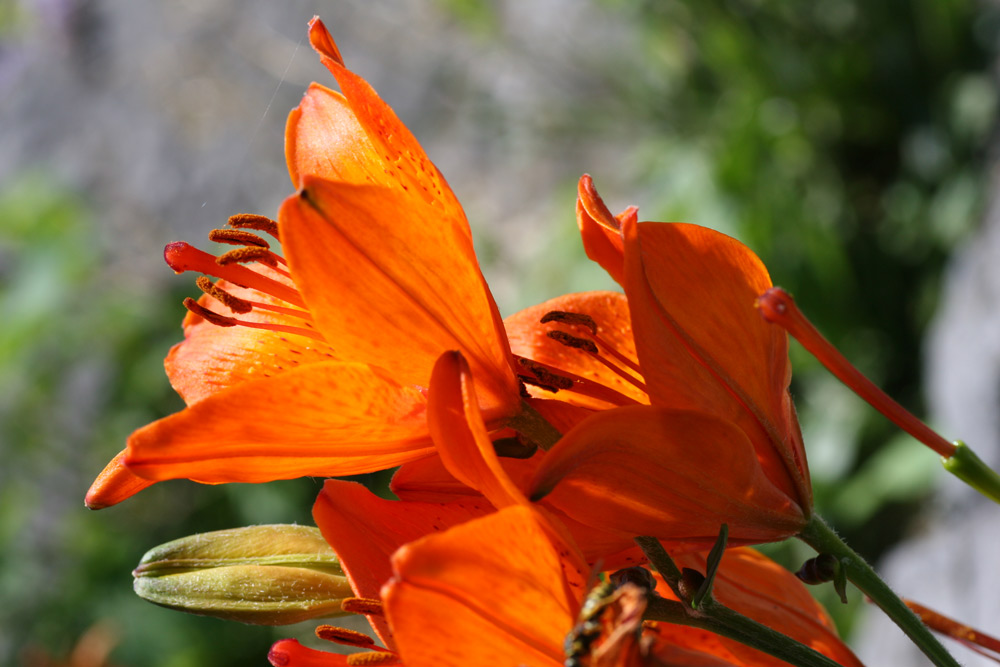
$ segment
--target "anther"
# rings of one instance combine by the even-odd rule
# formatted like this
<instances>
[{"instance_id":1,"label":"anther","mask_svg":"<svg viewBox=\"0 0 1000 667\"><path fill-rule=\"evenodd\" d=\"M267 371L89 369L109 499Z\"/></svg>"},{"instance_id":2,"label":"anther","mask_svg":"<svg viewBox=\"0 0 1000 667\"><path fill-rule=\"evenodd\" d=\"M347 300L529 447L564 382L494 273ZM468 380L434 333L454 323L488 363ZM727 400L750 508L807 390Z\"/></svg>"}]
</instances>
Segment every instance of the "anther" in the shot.
<instances>
[{"instance_id":1,"label":"anther","mask_svg":"<svg viewBox=\"0 0 1000 667\"><path fill-rule=\"evenodd\" d=\"M526 385L533 386L552 393L557 393L561 388L548 384L546 384L528 375L517 375L522 384L522 388ZM532 398L531 394L525 391L523 398Z\"/></svg>"},{"instance_id":2,"label":"anther","mask_svg":"<svg viewBox=\"0 0 1000 667\"><path fill-rule=\"evenodd\" d=\"M252 311L253 306L250 302L235 296L218 287L210 279L205 276L199 276L196 281L197 286L204 292L220 302L234 312L244 314Z\"/></svg>"},{"instance_id":3,"label":"anther","mask_svg":"<svg viewBox=\"0 0 1000 667\"><path fill-rule=\"evenodd\" d=\"M331 625L320 625L315 631L317 637L324 640L357 647L365 647L374 646L375 642L373 638L361 632Z\"/></svg>"},{"instance_id":4,"label":"anther","mask_svg":"<svg viewBox=\"0 0 1000 667\"><path fill-rule=\"evenodd\" d=\"M342 611L349 613L382 616L384 613L381 600L369 598L354 597L342 600L341 605Z\"/></svg>"},{"instance_id":5,"label":"anther","mask_svg":"<svg viewBox=\"0 0 1000 667\"><path fill-rule=\"evenodd\" d=\"M398 655L394 653L372 651L374 652L357 653L346 656L346 664L352 666L370 666L396 664L400 661Z\"/></svg>"},{"instance_id":6,"label":"anther","mask_svg":"<svg viewBox=\"0 0 1000 667\"><path fill-rule=\"evenodd\" d=\"M598 347L594 342L588 339L577 337L560 330L546 332L548 337L568 347L579 349L591 354L598 354Z\"/></svg>"},{"instance_id":7,"label":"anther","mask_svg":"<svg viewBox=\"0 0 1000 667\"><path fill-rule=\"evenodd\" d=\"M273 268L277 268L277 263L276 256L267 249L258 247L240 247L227 252L217 257L216 262L221 266L237 263L241 264L256 261L263 263Z\"/></svg>"},{"instance_id":8,"label":"anther","mask_svg":"<svg viewBox=\"0 0 1000 667\"><path fill-rule=\"evenodd\" d=\"M261 247L269 250L270 245L266 240L255 234L237 229L216 229L209 232L208 237L210 241L232 245Z\"/></svg>"},{"instance_id":9,"label":"anther","mask_svg":"<svg viewBox=\"0 0 1000 667\"><path fill-rule=\"evenodd\" d=\"M552 387L556 389L563 389L568 390L573 388L574 384L572 380L563 376L554 373L545 367L532 360L521 357L518 360L519 365L525 368L529 371L537 378L538 386L545 388ZM522 380L530 384L536 384L530 381L530 377L520 376Z\"/></svg>"},{"instance_id":10,"label":"anther","mask_svg":"<svg viewBox=\"0 0 1000 667\"><path fill-rule=\"evenodd\" d=\"M235 326L241 322L236 319L218 314L200 305L193 299L188 297L184 299L183 305L190 311L217 326L228 327Z\"/></svg>"},{"instance_id":11,"label":"anther","mask_svg":"<svg viewBox=\"0 0 1000 667\"><path fill-rule=\"evenodd\" d=\"M277 222L264 216L253 214L238 214L231 216L228 220L228 224L232 227L238 229L251 229L267 233L276 239L280 239Z\"/></svg>"},{"instance_id":12,"label":"anther","mask_svg":"<svg viewBox=\"0 0 1000 667\"><path fill-rule=\"evenodd\" d=\"M597 332L597 324L591 316L585 314L560 311L550 311L540 319L540 323L557 322L572 325L579 325L587 327L594 336Z\"/></svg>"}]
</instances>

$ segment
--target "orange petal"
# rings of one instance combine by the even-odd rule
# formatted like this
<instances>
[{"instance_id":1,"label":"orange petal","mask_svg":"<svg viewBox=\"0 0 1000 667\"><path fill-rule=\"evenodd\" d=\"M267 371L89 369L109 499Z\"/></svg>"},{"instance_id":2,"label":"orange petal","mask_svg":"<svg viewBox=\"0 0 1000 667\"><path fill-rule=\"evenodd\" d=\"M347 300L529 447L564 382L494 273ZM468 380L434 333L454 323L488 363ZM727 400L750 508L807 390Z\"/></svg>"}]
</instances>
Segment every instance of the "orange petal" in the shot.
<instances>
[{"instance_id":1,"label":"orange petal","mask_svg":"<svg viewBox=\"0 0 1000 667\"><path fill-rule=\"evenodd\" d=\"M358 363L322 362L296 368L270 378L245 383L217 392L180 412L139 429L129 438L126 463L134 472L150 479L186 478L208 483L239 482L260 482L304 476L338 476L385 469L432 453L426 425L425 401L421 392L384 377L384 372Z\"/></svg>"},{"instance_id":2,"label":"orange petal","mask_svg":"<svg viewBox=\"0 0 1000 667\"><path fill-rule=\"evenodd\" d=\"M347 103L381 161L380 168L385 170L379 182L394 182L414 199L419 200L437 209L438 215L453 216L462 210L450 187L409 130L365 80L345 67L338 49L322 21L315 16L309 24L310 43L319 54L321 61L335 77ZM454 220L459 232L472 237L466 219L462 216ZM359 162L369 158L365 156L349 158ZM303 162L301 158L297 158L299 165Z\"/></svg>"},{"instance_id":3,"label":"orange petal","mask_svg":"<svg viewBox=\"0 0 1000 667\"><path fill-rule=\"evenodd\" d=\"M302 192L286 200L279 213L283 243L295 280L314 316L317 328L340 356L390 369L399 382L427 387L434 362L447 349L461 349L470 363L490 418L511 414L520 403L519 392L510 364L509 348L499 317L477 263L470 239L439 211L396 190L338 183L306 176Z\"/></svg>"},{"instance_id":4,"label":"orange petal","mask_svg":"<svg viewBox=\"0 0 1000 667\"><path fill-rule=\"evenodd\" d=\"M498 509L514 504L527 504L527 500L500 464L482 417L469 366L460 352L445 352L434 366L428 402L428 417L430 432L445 467L459 481L481 493Z\"/></svg>"},{"instance_id":5,"label":"orange petal","mask_svg":"<svg viewBox=\"0 0 1000 667\"><path fill-rule=\"evenodd\" d=\"M156 482L139 477L124 466L124 458L126 450L122 450L107 465L94 481L87 493L85 499L85 504L89 509L96 510L106 508L121 502L155 483Z\"/></svg>"},{"instance_id":6,"label":"orange petal","mask_svg":"<svg viewBox=\"0 0 1000 667\"><path fill-rule=\"evenodd\" d=\"M293 185L298 189L302 176L307 174L359 184L369 183L398 187L398 183L387 171L381 158L343 95L313 82L298 106L290 113L286 126L285 153Z\"/></svg>"},{"instance_id":7,"label":"orange petal","mask_svg":"<svg viewBox=\"0 0 1000 667\"><path fill-rule=\"evenodd\" d=\"M189 405L225 388L263 377L268 377L300 365L334 359L333 349L324 343L303 336L238 326L220 327L189 311L183 322L185 340L172 348L166 357L165 367L172 386ZM245 321L302 327L306 320L284 313L255 308L250 313L238 314L206 294L199 299L198 304L217 313ZM220 279L215 285L232 295L248 301L288 307L287 303L255 290L243 288ZM301 311L305 317L309 317L308 311Z\"/></svg>"},{"instance_id":8,"label":"orange petal","mask_svg":"<svg viewBox=\"0 0 1000 667\"><path fill-rule=\"evenodd\" d=\"M626 398L620 400L609 394L603 398L570 390L561 390L555 397L561 402L594 409L603 409L632 402L649 403L649 398L641 388L582 350L566 346L547 336L550 331L561 330L576 335L587 331L581 327L570 326L556 322L540 324L541 317L553 310L589 315L597 326L597 335L633 364L638 365L627 298L620 293L596 291L561 296L523 310L504 320L513 354L576 375L594 385L608 388ZM602 350L602 356L612 362L628 376L635 377L641 383L642 379L607 352ZM553 396L543 391L538 391L537 396Z\"/></svg>"},{"instance_id":9,"label":"orange petal","mask_svg":"<svg viewBox=\"0 0 1000 667\"><path fill-rule=\"evenodd\" d=\"M738 424L754 444L769 479L804 506L812 505L804 450L787 387L790 380L787 337L783 331L764 322L755 309L756 296L772 285L765 267L747 247L726 235L695 225L676 223L626 223L623 228L626 253L626 291L630 304L636 344L653 404L710 412Z\"/></svg>"},{"instance_id":10,"label":"orange petal","mask_svg":"<svg viewBox=\"0 0 1000 667\"><path fill-rule=\"evenodd\" d=\"M861 662L839 638L833 623L824 609L812 596L803 583L791 573L767 557L750 548L736 548L725 551L713 588L713 596L723 604L808 646L845 666L861 667ZM660 623L658 628L661 644L701 649L726 658L736 665L783 667L786 663L732 640L691 628ZM701 572L706 570L705 554L687 554L675 558L679 567L689 567ZM674 597L662 583L657 590L667 597Z\"/></svg>"},{"instance_id":11,"label":"orange petal","mask_svg":"<svg viewBox=\"0 0 1000 667\"><path fill-rule=\"evenodd\" d=\"M493 511L492 507L484 498L464 500L450 504L395 501L379 498L360 484L328 479L313 508L313 517L326 539L337 554L356 594L361 597L378 598L382 585L391 577L390 555L402 546L431 533L443 530ZM392 633L384 618L372 616L371 620L381 639L392 647Z\"/></svg>"},{"instance_id":12,"label":"orange petal","mask_svg":"<svg viewBox=\"0 0 1000 667\"><path fill-rule=\"evenodd\" d=\"M394 475L390 488L401 500L408 501L447 503L467 502L471 497L481 501L485 499L471 488L455 479L443 464L440 456L432 456L402 465ZM576 521L547 501L542 501L539 506L564 526L581 551L587 563L600 565L603 569L612 570L647 562L644 554L634 544L632 535L615 531L600 530ZM527 488L545 453L540 451L530 459L519 459L501 458L500 463L519 489Z\"/></svg>"},{"instance_id":13,"label":"orange petal","mask_svg":"<svg viewBox=\"0 0 1000 667\"><path fill-rule=\"evenodd\" d=\"M529 494L534 500L552 491L545 499L577 521L594 527L636 535L648 535L666 540L705 545L713 544L721 523L728 523L732 543L757 543L784 539L797 533L807 521L800 507L772 484L764 474L744 433L732 424L707 414L644 406L631 406L597 413L564 436L544 458Z\"/></svg>"},{"instance_id":14,"label":"orange petal","mask_svg":"<svg viewBox=\"0 0 1000 667\"><path fill-rule=\"evenodd\" d=\"M404 464L394 473L390 486L393 493L402 500L428 502L451 502L461 497L482 495L457 479L449 471L440 456L431 456L419 460ZM530 459L500 458L500 464L518 489L526 488L533 477L541 459L542 453L540 450Z\"/></svg>"},{"instance_id":15,"label":"orange petal","mask_svg":"<svg viewBox=\"0 0 1000 667\"><path fill-rule=\"evenodd\" d=\"M382 592L386 610L395 633L395 639L408 667L529 664L559 666L564 662L563 641L575 618L580 594L567 589L562 572L563 565L560 552L569 548L554 542L541 517L528 507L512 507L404 546L393 558L394 577Z\"/></svg>"},{"instance_id":16,"label":"orange petal","mask_svg":"<svg viewBox=\"0 0 1000 667\"><path fill-rule=\"evenodd\" d=\"M592 260L598 263L619 285L624 285L623 241L619 232L622 218L634 219L638 211L632 206L622 213L620 217L613 216L597 192L590 175L584 173L578 184L578 196L576 208L577 219L586 254Z\"/></svg>"}]
</instances>

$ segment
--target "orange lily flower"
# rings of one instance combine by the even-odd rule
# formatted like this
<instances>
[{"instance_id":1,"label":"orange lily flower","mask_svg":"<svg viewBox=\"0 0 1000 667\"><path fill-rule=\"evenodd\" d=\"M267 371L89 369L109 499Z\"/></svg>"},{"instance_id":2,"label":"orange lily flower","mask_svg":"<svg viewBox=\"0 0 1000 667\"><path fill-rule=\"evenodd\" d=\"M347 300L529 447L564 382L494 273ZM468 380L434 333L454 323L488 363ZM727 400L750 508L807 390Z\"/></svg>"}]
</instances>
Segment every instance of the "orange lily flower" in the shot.
<instances>
[{"instance_id":1,"label":"orange lily flower","mask_svg":"<svg viewBox=\"0 0 1000 667\"><path fill-rule=\"evenodd\" d=\"M764 265L749 249L728 236L696 225L635 222L634 214L610 215L585 175L580 188L581 223L589 253L623 281L630 308L637 355L651 405L623 407L596 413L570 431L544 458L528 493L534 498L546 497L583 524L692 544L710 545L722 523L728 523L735 544L780 540L795 534L806 524L811 512L811 489L801 435L788 390L790 376L787 335L764 322L755 309L756 296L772 285Z\"/></svg>"},{"instance_id":2,"label":"orange lily flower","mask_svg":"<svg viewBox=\"0 0 1000 667\"><path fill-rule=\"evenodd\" d=\"M569 649L593 666L684 665L733 665L751 667L780 665L781 661L711 633L691 627L660 623L641 625L646 594L627 583L607 599L586 601L586 566L572 543L564 541L560 530L536 510L519 505L427 535L402 547L391 558L391 578L366 611L392 631L385 650L345 657L307 649L290 639L274 644L269 657L272 664L290 667L359 664L453 665L500 664L564 665ZM726 604L806 644L843 665L858 666L859 662L837 637L830 619L794 576L752 550L736 549L727 552L716 580L715 596ZM600 619L600 631L581 640L581 610L591 620ZM340 633L321 628L318 634L357 646L365 646L353 636L345 641ZM704 568L704 557L688 556L683 564ZM341 557L348 569L356 555ZM661 582L659 593L671 595Z\"/></svg>"},{"instance_id":3,"label":"orange lily flower","mask_svg":"<svg viewBox=\"0 0 1000 667\"><path fill-rule=\"evenodd\" d=\"M314 83L288 121L285 151L292 180L299 191L283 203L276 223L260 216L233 216L230 229L213 231L210 239L241 246L216 258L183 243L168 244L164 257L176 272L195 270L221 280L198 280L206 294L198 301L186 301L185 340L172 350L165 363L172 383L188 404L187 409L137 430L87 495L91 507L113 505L156 479L187 478L205 482L256 482L307 475L344 475L387 468L434 453L426 427L424 391L434 362L445 349L462 349L478 375L484 412L496 423L521 411L519 386L500 316L476 262L467 219L450 188L407 129L364 79L348 70L321 20L310 22L310 42L339 83L342 95ZM267 240L249 230L279 235L288 261L271 251Z\"/></svg>"}]
</instances>

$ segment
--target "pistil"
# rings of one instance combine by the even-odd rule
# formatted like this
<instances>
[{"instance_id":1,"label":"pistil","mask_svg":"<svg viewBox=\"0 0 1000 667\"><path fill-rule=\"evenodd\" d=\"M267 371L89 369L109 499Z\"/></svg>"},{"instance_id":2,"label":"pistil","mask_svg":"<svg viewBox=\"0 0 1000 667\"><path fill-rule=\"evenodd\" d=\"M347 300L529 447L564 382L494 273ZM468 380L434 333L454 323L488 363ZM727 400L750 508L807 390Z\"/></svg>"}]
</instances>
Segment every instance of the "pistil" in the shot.
<instances>
[{"instance_id":1,"label":"pistil","mask_svg":"<svg viewBox=\"0 0 1000 667\"><path fill-rule=\"evenodd\" d=\"M902 429L946 459L952 457L956 450L955 445L947 441L882 391L855 367L830 343L819 332L797 307L792 297L781 288L772 287L757 298L757 306L764 319L780 326L796 339L834 375L867 402Z\"/></svg>"}]
</instances>

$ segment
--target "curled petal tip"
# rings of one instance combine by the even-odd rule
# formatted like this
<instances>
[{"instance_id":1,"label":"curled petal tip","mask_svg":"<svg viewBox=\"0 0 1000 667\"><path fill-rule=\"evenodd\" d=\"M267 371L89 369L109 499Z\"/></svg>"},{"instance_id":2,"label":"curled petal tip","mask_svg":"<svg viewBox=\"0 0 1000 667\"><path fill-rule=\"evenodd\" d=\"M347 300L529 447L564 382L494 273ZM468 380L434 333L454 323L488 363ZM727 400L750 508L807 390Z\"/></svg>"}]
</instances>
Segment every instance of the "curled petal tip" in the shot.
<instances>
[{"instance_id":1,"label":"curled petal tip","mask_svg":"<svg viewBox=\"0 0 1000 667\"><path fill-rule=\"evenodd\" d=\"M88 509L95 510L107 508L123 501L155 483L154 481L145 479L136 475L125 466L125 450L112 459L95 480L85 496L85 504Z\"/></svg>"},{"instance_id":2,"label":"curled petal tip","mask_svg":"<svg viewBox=\"0 0 1000 667\"><path fill-rule=\"evenodd\" d=\"M620 223L612 213L598 193L589 174L582 174L578 184L578 198L587 214L603 227L616 232L620 230Z\"/></svg>"},{"instance_id":3,"label":"curled petal tip","mask_svg":"<svg viewBox=\"0 0 1000 667\"><path fill-rule=\"evenodd\" d=\"M310 44L320 55L331 59L341 66L344 65L343 59L335 42L323 22L318 16L314 16L309 23L309 34Z\"/></svg>"}]
</instances>

